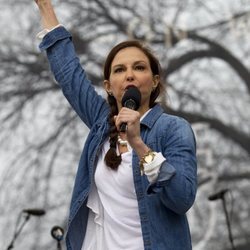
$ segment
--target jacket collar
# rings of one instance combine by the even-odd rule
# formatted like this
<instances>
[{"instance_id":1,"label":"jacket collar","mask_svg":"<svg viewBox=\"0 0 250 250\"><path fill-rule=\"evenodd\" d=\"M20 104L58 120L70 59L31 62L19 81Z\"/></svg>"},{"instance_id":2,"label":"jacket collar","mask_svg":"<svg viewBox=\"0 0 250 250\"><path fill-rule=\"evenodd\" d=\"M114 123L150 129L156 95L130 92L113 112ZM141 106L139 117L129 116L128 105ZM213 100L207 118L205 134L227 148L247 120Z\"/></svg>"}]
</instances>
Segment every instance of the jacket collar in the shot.
<instances>
[{"instance_id":1,"label":"jacket collar","mask_svg":"<svg viewBox=\"0 0 250 250\"><path fill-rule=\"evenodd\" d=\"M162 107L158 104L157 103L143 119L141 122L141 124L147 126L148 128L152 128L152 127L157 120L162 114L164 112Z\"/></svg>"}]
</instances>

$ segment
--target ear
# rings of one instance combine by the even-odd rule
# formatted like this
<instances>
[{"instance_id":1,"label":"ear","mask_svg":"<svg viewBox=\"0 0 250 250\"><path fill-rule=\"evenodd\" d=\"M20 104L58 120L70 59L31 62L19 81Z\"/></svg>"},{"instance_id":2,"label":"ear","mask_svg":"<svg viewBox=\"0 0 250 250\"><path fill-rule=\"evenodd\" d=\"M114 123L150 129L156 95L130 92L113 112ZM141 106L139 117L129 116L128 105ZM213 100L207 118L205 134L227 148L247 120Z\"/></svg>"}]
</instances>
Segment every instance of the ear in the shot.
<instances>
[{"instance_id":1,"label":"ear","mask_svg":"<svg viewBox=\"0 0 250 250\"><path fill-rule=\"evenodd\" d=\"M111 85L110 87L110 82L108 80L104 80L103 85L104 83L104 87L106 91L109 95L112 95L112 93L110 89Z\"/></svg>"},{"instance_id":2,"label":"ear","mask_svg":"<svg viewBox=\"0 0 250 250\"><path fill-rule=\"evenodd\" d=\"M155 89L158 85L160 81L160 76L158 75L154 75L153 78L153 89Z\"/></svg>"}]
</instances>

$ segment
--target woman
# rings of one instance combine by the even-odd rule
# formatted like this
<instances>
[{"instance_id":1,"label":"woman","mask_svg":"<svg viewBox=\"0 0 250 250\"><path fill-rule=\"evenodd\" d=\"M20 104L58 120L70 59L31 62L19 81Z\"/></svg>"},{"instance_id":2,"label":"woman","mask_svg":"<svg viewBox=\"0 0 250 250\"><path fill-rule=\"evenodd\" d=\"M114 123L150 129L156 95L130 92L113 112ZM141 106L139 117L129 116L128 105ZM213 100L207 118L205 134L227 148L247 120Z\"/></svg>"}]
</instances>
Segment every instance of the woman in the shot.
<instances>
[{"instance_id":1,"label":"woman","mask_svg":"<svg viewBox=\"0 0 250 250\"><path fill-rule=\"evenodd\" d=\"M96 93L80 64L74 49L69 32L59 24L51 4L50 0L35 0L40 10L44 29L42 33L43 38L40 48L46 50L51 69L65 96L84 123L89 127L90 131L81 156L72 197L66 241L68 250L143 250L187 250L192 249L188 223L185 215L194 202L197 184L195 141L191 127L184 119L163 113L163 109L155 102L161 91L160 67L159 63L150 50L138 41L126 41L119 44L112 49L107 58L104 67L104 86L108 96L108 102ZM125 93L134 87L138 90L141 97L138 110L123 107L122 102ZM122 124L126 124L126 130L121 133L120 128Z\"/></svg>"}]
</instances>

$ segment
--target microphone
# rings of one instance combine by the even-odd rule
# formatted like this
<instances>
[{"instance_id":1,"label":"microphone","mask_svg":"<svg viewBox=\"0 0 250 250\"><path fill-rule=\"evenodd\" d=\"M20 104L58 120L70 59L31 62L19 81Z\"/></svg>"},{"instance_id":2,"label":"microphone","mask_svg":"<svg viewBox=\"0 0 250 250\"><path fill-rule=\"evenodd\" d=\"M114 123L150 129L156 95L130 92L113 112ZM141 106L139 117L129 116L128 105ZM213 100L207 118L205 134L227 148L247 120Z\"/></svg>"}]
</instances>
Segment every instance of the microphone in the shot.
<instances>
[{"instance_id":1,"label":"microphone","mask_svg":"<svg viewBox=\"0 0 250 250\"><path fill-rule=\"evenodd\" d=\"M133 110L137 110L140 106L141 100L141 94L137 87L134 86L130 86L126 91L123 96L122 99L122 106ZM125 132L127 127L127 123L122 123L120 127L120 132Z\"/></svg>"},{"instance_id":2,"label":"microphone","mask_svg":"<svg viewBox=\"0 0 250 250\"><path fill-rule=\"evenodd\" d=\"M26 213L30 215L37 216L42 216L46 213L45 210L41 209L25 209L21 212Z\"/></svg>"},{"instance_id":3,"label":"microphone","mask_svg":"<svg viewBox=\"0 0 250 250\"><path fill-rule=\"evenodd\" d=\"M208 197L208 200L213 201L218 199L222 199L224 197L225 193L229 191L229 189L223 189L213 194Z\"/></svg>"},{"instance_id":4,"label":"microphone","mask_svg":"<svg viewBox=\"0 0 250 250\"><path fill-rule=\"evenodd\" d=\"M62 240L64 235L64 231L63 228L62 228L58 226L54 226L51 230L51 233L52 237L58 241L61 241Z\"/></svg>"}]
</instances>

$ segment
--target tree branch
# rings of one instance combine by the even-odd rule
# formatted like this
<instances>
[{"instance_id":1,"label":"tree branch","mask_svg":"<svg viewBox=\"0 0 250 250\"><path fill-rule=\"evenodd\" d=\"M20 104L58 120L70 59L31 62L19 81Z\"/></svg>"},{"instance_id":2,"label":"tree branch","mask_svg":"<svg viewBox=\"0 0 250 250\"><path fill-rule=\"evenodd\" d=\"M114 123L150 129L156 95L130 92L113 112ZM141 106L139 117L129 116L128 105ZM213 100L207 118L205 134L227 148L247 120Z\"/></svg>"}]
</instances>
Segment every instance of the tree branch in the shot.
<instances>
[{"instance_id":1,"label":"tree branch","mask_svg":"<svg viewBox=\"0 0 250 250\"><path fill-rule=\"evenodd\" d=\"M226 137L229 138L235 142L239 145L249 154L250 154L250 137L244 133L241 132L237 130L231 126L225 124L219 120L215 118L205 117L200 114L195 114L184 111L177 110L177 111L172 109L168 107L167 112L175 115L180 116L186 119L191 123L200 122L204 122L209 124L210 128L214 129L219 132Z\"/></svg>"},{"instance_id":2,"label":"tree branch","mask_svg":"<svg viewBox=\"0 0 250 250\"><path fill-rule=\"evenodd\" d=\"M166 78L170 74L178 70L183 66L188 63L194 60L204 58L218 58L222 60L228 64L234 69L238 76L242 79L245 84L250 94L250 74L249 70L245 67L241 61L228 50L224 47L218 43L207 38L198 35L192 32L186 32L182 31L182 33L176 36L176 35L172 30L171 34L172 38L172 44L176 44L182 39L181 34L185 34L185 38L200 42L208 45L210 48L196 51L191 51L181 56L170 61L167 69L164 73Z\"/></svg>"}]
</instances>

